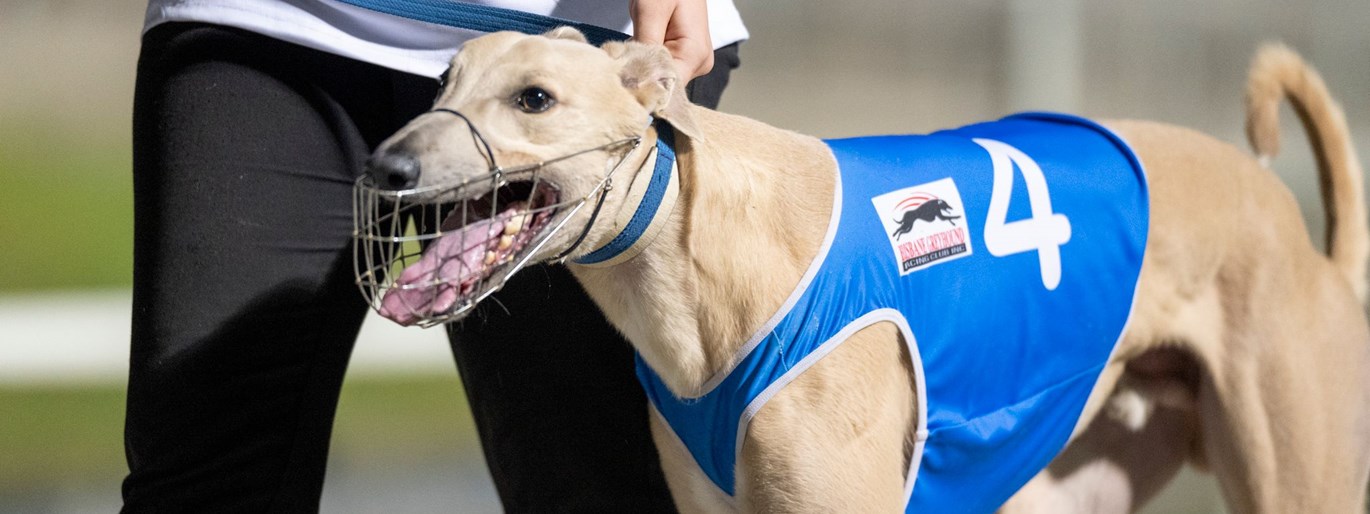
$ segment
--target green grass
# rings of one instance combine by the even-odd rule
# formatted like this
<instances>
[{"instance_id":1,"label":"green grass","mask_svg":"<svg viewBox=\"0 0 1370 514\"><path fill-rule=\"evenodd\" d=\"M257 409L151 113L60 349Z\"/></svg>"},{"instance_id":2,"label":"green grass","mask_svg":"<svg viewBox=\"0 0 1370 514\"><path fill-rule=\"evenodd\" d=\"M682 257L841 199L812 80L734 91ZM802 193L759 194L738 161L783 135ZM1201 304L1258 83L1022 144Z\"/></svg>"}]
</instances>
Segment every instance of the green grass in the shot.
<instances>
[{"instance_id":1,"label":"green grass","mask_svg":"<svg viewBox=\"0 0 1370 514\"><path fill-rule=\"evenodd\" d=\"M116 488L126 471L122 438L125 399L122 383L102 386L0 388L0 471L0 498L9 492L55 488L60 484L102 484ZM421 462L433 459L457 459L478 449L473 426L457 376L351 379L345 384L334 428L332 458L350 462L387 463Z\"/></svg>"},{"instance_id":2,"label":"green grass","mask_svg":"<svg viewBox=\"0 0 1370 514\"><path fill-rule=\"evenodd\" d=\"M479 448L474 425L459 378L454 373L450 376L426 376L349 380L344 387L333 432L332 453L353 460L369 461L384 460L414 460L431 456L435 453L446 454L475 451Z\"/></svg>"},{"instance_id":3,"label":"green grass","mask_svg":"<svg viewBox=\"0 0 1370 514\"><path fill-rule=\"evenodd\" d=\"M105 482L119 479L124 471L122 433L124 392L121 387L85 387L81 388L0 388L0 453L0 496L6 491L39 488L52 484L75 482Z\"/></svg>"},{"instance_id":4,"label":"green grass","mask_svg":"<svg viewBox=\"0 0 1370 514\"><path fill-rule=\"evenodd\" d=\"M0 128L0 263L0 291L15 291L80 288L127 287L131 282L132 252L132 214L131 153L125 133L85 136L38 123L23 123L8 119Z\"/></svg>"}]
</instances>

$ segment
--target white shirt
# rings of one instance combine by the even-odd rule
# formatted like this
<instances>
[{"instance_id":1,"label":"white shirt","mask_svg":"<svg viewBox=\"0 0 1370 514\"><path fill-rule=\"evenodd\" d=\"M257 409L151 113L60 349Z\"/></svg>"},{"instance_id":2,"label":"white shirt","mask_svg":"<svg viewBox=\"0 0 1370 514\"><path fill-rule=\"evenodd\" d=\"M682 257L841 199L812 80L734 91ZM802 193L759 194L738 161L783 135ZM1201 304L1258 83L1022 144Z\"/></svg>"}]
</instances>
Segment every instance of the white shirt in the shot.
<instances>
[{"instance_id":1,"label":"white shirt","mask_svg":"<svg viewBox=\"0 0 1370 514\"><path fill-rule=\"evenodd\" d=\"M162 23L180 21L201 22L240 28L311 48L422 76L436 76L445 70L451 57L461 44L482 33L382 13L332 0L149 0L144 31ZM632 33L626 0L468 0L473 3L551 16ZM711 37L716 48L746 39L749 35L732 0L707 0Z\"/></svg>"}]
</instances>

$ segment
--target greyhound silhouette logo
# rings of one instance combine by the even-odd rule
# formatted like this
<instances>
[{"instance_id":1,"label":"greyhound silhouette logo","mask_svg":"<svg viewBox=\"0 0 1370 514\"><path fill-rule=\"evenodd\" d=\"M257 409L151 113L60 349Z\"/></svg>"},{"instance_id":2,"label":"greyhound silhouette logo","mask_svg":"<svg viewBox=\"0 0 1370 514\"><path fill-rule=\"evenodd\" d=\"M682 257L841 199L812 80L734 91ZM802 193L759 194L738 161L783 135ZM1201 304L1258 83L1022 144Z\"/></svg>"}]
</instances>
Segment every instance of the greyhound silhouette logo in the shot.
<instances>
[{"instance_id":1,"label":"greyhound silhouette logo","mask_svg":"<svg viewBox=\"0 0 1370 514\"><path fill-rule=\"evenodd\" d=\"M944 178L936 181L891 192L872 198L877 216L881 218L902 276L933 265L972 255L971 241L959 192L952 178Z\"/></svg>"}]
</instances>

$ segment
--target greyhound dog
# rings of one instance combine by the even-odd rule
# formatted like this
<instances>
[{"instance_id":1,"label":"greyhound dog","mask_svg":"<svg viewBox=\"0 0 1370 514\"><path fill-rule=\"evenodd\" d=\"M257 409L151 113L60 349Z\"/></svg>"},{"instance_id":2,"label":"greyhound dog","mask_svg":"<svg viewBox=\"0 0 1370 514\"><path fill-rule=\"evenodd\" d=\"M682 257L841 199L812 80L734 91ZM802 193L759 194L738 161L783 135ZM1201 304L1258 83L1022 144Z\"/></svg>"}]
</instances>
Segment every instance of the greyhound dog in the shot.
<instances>
[{"instance_id":1,"label":"greyhound dog","mask_svg":"<svg viewBox=\"0 0 1370 514\"><path fill-rule=\"evenodd\" d=\"M1213 472L1232 512L1361 512L1370 471L1370 333L1363 310L1370 245L1359 165L1342 113L1315 72L1284 46L1258 51L1248 84L1248 135L1261 160L1278 152L1278 104L1292 100L1317 156L1328 226L1326 255L1311 244L1293 196L1260 159L1201 133L1154 122L1117 120L1086 130L1104 147L1126 148L1122 170L1146 170L1144 183L1126 180L1141 218L1117 226L1135 232L1137 273L1119 275L1116 339L1109 335L1067 416L1050 421L1065 428L1058 441L1015 444L1006 450L1040 453L1034 465L990 458L974 461L975 473L959 472L950 453L930 454L938 434L928 434L937 394L919 364L935 357L906 327L926 320L889 316L837 334L781 387L766 388L764 408L749 410L720 466L711 453L695 451L658 402L652 405L651 429L674 500L683 512L899 512L937 483L916 474L998 483L1003 498L968 489L947 491L944 509L1019 512L1129 512L1153 497L1186 463ZM563 28L538 36L500 32L469 41L455 57L433 111L419 116L379 146L358 188L359 281L381 313L405 325L455 320L527 261L565 261L588 293L639 354L639 373L652 377L664 402L704 397L747 357L753 335L770 330L828 244L839 201L857 205L895 245L915 230L968 228L980 208L962 181L963 199L944 193L903 215L876 212L865 198L843 198L834 144L687 103L665 48L628 42L591 47L577 31ZM1085 245L1087 211L1040 226L1060 228L1055 280L1048 279L1048 252L1038 252L1043 275L1035 294L1105 282L1102 277L1071 275L1073 245ZM1005 382L1032 381L1038 365L1019 371L957 374L945 388L967 394ZM997 252L983 241L945 237L968 256L907 273L975 279L957 266ZM611 259L588 258L617 243L635 226L629 252ZM989 437L1037 422L1015 417L971 435ZM1032 189L1034 171L1014 156L1008 177L1021 172ZM1048 318L1048 326L1091 326L1089 319Z\"/></svg>"}]
</instances>

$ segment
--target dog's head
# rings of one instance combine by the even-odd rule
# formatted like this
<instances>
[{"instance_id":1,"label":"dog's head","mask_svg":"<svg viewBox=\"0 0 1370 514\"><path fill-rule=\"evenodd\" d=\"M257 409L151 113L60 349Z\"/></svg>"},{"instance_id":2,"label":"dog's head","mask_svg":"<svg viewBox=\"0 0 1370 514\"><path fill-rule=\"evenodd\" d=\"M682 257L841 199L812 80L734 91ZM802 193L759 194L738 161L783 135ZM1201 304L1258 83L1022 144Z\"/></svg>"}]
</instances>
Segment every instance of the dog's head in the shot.
<instances>
[{"instance_id":1,"label":"dog's head","mask_svg":"<svg viewBox=\"0 0 1370 514\"><path fill-rule=\"evenodd\" d=\"M669 54L664 47L630 43L609 43L596 49L575 29L560 28L538 37L504 31L468 41L453 59L433 109L410 122L379 146L368 163L368 174L358 185L358 239L365 266L358 265L358 279L383 314L403 324L456 320L525 263L576 255L594 248L589 243L612 236L610 223L592 223L595 211L615 212L623 195L605 195L606 177L619 172L626 180L642 159L630 158L653 118L665 119L687 136L695 131ZM422 256L413 244L404 249L404 240L420 241L424 247ZM413 221L415 234L404 236L404 223Z\"/></svg>"}]
</instances>

